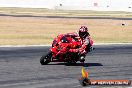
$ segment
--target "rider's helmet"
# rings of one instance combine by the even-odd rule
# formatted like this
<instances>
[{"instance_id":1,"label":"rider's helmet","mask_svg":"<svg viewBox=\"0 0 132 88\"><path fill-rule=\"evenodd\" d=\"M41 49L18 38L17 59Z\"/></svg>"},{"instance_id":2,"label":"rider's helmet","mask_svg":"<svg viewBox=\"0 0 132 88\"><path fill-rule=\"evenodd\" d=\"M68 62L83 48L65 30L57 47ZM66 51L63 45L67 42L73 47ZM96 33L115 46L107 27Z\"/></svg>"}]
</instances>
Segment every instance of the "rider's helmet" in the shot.
<instances>
[{"instance_id":1,"label":"rider's helmet","mask_svg":"<svg viewBox=\"0 0 132 88\"><path fill-rule=\"evenodd\" d=\"M89 29L85 26L81 26L79 30L79 35L81 38L85 38L89 35L88 30Z\"/></svg>"}]
</instances>

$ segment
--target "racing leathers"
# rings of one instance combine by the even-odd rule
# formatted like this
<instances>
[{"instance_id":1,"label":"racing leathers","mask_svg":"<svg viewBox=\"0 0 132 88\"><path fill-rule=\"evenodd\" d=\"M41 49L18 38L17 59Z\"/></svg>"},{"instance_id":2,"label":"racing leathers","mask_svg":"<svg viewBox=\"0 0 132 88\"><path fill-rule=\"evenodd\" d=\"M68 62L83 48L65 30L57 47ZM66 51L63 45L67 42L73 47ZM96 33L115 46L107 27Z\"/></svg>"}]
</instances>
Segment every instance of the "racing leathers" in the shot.
<instances>
[{"instance_id":1,"label":"racing leathers","mask_svg":"<svg viewBox=\"0 0 132 88\"><path fill-rule=\"evenodd\" d=\"M92 51L93 47L92 48L93 42L91 39L90 35L89 35L84 38L80 38L81 42L81 44L80 48L74 49L70 49L70 52L79 52L83 54L85 54L91 51ZM76 35L77 36L75 32L74 35ZM78 37L79 37L79 36L78 35Z\"/></svg>"},{"instance_id":2,"label":"racing leathers","mask_svg":"<svg viewBox=\"0 0 132 88\"><path fill-rule=\"evenodd\" d=\"M84 59L86 55L86 54L94 49L92 46L93 45L93 41L91 40L90 36L88 36L84 38L79 38L81 39L81 43L82 43L80 47L80 48L75 49L71 49L69 50L70 52L79 53L80 55L80 60L82 60L82 61L86 59Z\"/></svg>"}]
</instances>

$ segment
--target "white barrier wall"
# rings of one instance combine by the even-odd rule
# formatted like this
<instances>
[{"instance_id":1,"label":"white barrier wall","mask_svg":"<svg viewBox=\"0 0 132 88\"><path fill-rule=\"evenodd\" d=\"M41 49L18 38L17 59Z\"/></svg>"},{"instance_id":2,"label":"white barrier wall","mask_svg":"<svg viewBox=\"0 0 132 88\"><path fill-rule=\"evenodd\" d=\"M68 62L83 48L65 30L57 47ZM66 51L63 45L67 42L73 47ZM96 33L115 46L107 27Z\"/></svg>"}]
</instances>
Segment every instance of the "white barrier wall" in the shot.
<instances>
[{"instance_id":1,"label":"white barrier wall","mask_svg":"<svg viewBox=\"0 0 132 88\"><path fill-rule=\"evenodd\" d=\"M36 8L42 8L57 9L75 10L97 10L101 11L99 10L108 11L131 11L132 13L132 0L0 0L0 7L21 7Z\"/></svg>"},{"instance_id":2,"label":"white barrier wall","mask_svg":"<svg viewBox=\"0 0 132 88\"><path fill-rule=\"evenodd\" d=\"M57 8L64 9L70 9L77 10L75 9L82 10L90 10L105 11L128 11L132 12L132 0L61 0L61 4L63 5L58 7L57 5Z\"/></svg>"},{"instance_id":3,"label":"white barrier wall","mask_svg":"<svg viewBox=\"0 0 132 88\"><path fill-rule=\"evenodd\" d=\"M46 8L53 9L57 4L59 0L0 0L0 7L23 7L27 8L25 7L32 8Z\"/></svg>"}]
</instances>

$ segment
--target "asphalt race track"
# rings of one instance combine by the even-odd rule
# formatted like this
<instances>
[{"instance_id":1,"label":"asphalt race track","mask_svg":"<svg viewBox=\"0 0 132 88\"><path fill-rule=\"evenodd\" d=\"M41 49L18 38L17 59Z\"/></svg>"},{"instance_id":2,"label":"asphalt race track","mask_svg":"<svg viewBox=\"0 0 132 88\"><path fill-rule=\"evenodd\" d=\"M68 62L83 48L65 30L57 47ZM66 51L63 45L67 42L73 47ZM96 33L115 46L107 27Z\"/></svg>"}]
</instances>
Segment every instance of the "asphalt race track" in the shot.
<instances>
[{"instance_id":1,"label":"asphalt race track","mask_svg":"<svg viewBox=\"0 0 132 88\"><path fill-rule=\"evenodd\" d=\"M67 66L63 63L51 63L48 65L40 65L39 60L40 57L48 52L49 47L43 46L41 46L36 47L0 47L0 88L81 88L81 86L78 81L78 79L81 75L81 69L83 65L78 63L75 65ZM87 55L85 65L84 63L85 70L89 71L89 78L92 79L127 79L132 80L132 45L95 45L95 50ZM95 86L91 87L94 88L94 87Z\"/></svg>"},{"instance_id":2,"label":"asphalt race track","mask_svg":"<svg viewBox=\"0 0 132 88\"><path fill-rule=\"evenodd\" d=\"M0 12L0 16L4 16L15 17L27 17L40 18L63 18L67 19L65 18L70 19L68 18L77 19L106 19L119 20L132 20L132 18L128 18L130 17L127 18L119 17L103 17L93 16L95 17L88 16L82 17L84 16L80 17L82 16L77 17L79 16L74 17L60 16L42 16L28 15L15 15L5 14L1 14Z\"/></svg>"}]
</instances>

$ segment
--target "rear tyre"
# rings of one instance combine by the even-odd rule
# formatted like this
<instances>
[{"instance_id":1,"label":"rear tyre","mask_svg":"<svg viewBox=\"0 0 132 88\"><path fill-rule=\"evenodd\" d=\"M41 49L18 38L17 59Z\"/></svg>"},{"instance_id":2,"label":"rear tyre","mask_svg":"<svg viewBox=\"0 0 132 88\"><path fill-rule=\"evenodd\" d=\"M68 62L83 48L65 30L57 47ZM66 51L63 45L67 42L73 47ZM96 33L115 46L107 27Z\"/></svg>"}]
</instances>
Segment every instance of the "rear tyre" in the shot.
<instances>
[{"instance_id":1,"label":"rear tyre","mask_svg":"<svg viewBox=\"0 0 132 88\"><path fill-rule=\"evenodd\" d=\"M40 61L41 65L45 65L49 63L51 59L52 55L52 53L49 53L45 56L44 54L40 59Z\"/></svg>"}]
</instances>

